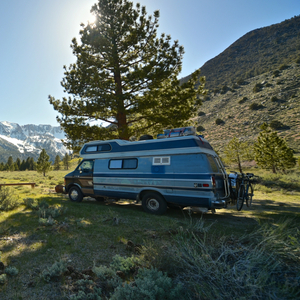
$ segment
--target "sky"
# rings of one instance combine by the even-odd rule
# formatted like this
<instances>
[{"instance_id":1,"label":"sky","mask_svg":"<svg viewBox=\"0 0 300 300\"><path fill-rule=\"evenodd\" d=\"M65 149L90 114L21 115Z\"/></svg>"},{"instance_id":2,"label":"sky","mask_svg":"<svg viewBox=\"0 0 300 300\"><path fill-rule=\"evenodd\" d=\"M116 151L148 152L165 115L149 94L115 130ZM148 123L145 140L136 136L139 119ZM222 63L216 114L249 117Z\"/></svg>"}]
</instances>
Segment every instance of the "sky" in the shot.
<instances>
[{"instance_id":1,"label":"sky","mask_svg":"<svg viewBox=\"0 0 300 300\"><path fill-rule=\"evenodd\" d=\"M63 65L68 66L77 60L70 47L71 41L75 36L80 41L79 32L81 23L86 24L94 19L89 10L97 0L0 0L0 120L21 124L46 124L57 126L56 118L58 114L49 103L48 96L50 95L58 99L69 96L63 90L60 84L63 77ZM164 0L133 0L134 3L138 2L146 8L148 15L152 14L156 10L160 10L159 28L157 32L170 34L173 40L178 40L180 45L184 46L185 51L182 70L180 77L187 76L202 66L206 62L219 54L247 32L284 21L300 14L300 0Z\"/></svg>"}]
</instances>

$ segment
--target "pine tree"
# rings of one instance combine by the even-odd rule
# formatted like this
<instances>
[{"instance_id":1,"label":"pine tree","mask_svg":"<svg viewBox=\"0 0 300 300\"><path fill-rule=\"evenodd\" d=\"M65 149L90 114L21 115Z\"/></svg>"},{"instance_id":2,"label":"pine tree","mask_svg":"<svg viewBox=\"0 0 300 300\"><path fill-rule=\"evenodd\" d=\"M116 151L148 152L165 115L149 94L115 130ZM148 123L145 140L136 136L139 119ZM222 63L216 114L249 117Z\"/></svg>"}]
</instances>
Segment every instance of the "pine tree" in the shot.
<instances>
[{"instance_id":1,"label":"pine tree","mask_svg":"<svg viewBox=\"0 0 300 300\"><path fill-rule=\"evenodd\" d=\"M43 173L44 177L45 176L47 172L51 170L51 162L49 161L50 157L49 156L46 152L45 149L42 149L42 150L39 157L37 161L36 168L39 173Z\"/></svg>"},{"instance_id":2,"label":"pine tree","mask_svg":"<svg viewBox=\"0 0 300 300\"><path fill-rule=\"evenodd\" d=\"M6 170L13 171L14 171L15 167L14 169L14 164L12 156L9 156L6 166Z\"/></svg>"},{"instance_id":3,"label":"pine tree","mask_svg":"<svg viewBox=\"0 0 300 300\"><path fill-rule=\"evenodd\" d=\"M15 170L20 170L21 162L20 158L17 158L15 164Z\"/></svg>"},{"instance_id":4,"label":"pine tree","mask_svg":"<svg viewBox=\"0 0 300 300\"><path fill-rule=\"evenodd\" d=\"M60 164L61 160L59 155L56 155L54 163L54 170L60 170Z\"/></svg>"},{"instance_id":5,"label":"pine tree","mask_svg":"<svg viewBox=\"0 0 300 300\"><path fill-rule=\"evenodd\" d=\"M128 140L132 136L139 136L146 133L151 134L160 132L164 128L183 126L188 125L190 119L197 112L197 108L201 103L199 96L204 95L204 77L199 78L200 70L195 71L186 83L181 84L177 77L181 70L182 60L184 49L175 40L171 46L171 36L163 34L157 37L157 31L159 16L159 11L155 11L153 16L147 16L146 8L137 4L133 8L133 3L127 0L100 0L92 7L91 12L97 17L94 24L82 25L80 44L74 37L71 47L78 60L68 68L65 66L65 76L61 83L67 93L74 96L57 100L49 95L49 101L60 114L57 119L66 134L69 141L66 146L76 149L84 142L97 139L119 138ZM112 126L104 127L89 124L95 120L99 122L107 122Z\"/></svg>"},{"instance_id":6,"label":"pine tree","mask_svg":"<svg viewBox=\"0 0 300 300\"><path fill-rule=\"evenodd\" d=\"M69 168L69 163L71 159L69 155L67 154L69 153L66 153L63 159L63 164L66 170L70 169Z\"/></svg>"},{"instance_id":7,"label":"pine tree","mask_svg":"<svg viewBox=\"0 0 300 300\"><path fill-rule=\"evenodd\" d=\"M252 160L253 158L252 147L247 142L243 142L237 138L235 136L227 145L225 148L224 153L226 157L225 158L226 161L238 164L239 172L243 173L242 172L241 162L247 160Z\"/></svg>"},{"instance_id":8,"label":"pine tree","mask_svg":"<svg viewBox=\"0 0 300 300\"><path fill-rule=\"evenodd\" d=\"M263 168L267 169L271 169L273 173L278 173L276 172L280 170L284 171L295 166L296 162L295 158L293 156L293 150L287 145L285 140L278 136L277 132L271 130L265 122L261 127L261 131L259 134L257 141L254 145L255 160L257 164Z\"/></svg>"}]
</instances>

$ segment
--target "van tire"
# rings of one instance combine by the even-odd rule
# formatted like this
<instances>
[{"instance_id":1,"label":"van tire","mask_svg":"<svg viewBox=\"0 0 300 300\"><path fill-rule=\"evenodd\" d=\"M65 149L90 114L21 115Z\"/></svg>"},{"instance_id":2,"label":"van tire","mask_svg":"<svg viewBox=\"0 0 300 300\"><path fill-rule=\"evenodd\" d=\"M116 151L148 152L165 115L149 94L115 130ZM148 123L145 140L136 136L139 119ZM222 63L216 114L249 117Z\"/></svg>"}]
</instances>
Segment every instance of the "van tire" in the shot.
<instances>
[{"instance_id":1,"label":"van tire","mask_svg":"<svg viewBox=\"0 0 300 300\"><path fill-rule=\"evenodd\" d=\"M157 193L153 192L147 192L142 198L142 205L144 210L149 213L159 215L164 214L167 210L167 204L163 197Z\"/></svg>"},{"instance_id":2,"label":"van tire","mask_svg":"<svg viewBox=\"0 0 300 300\"><path fill-rule=\"evenodd\" d=\"M73 202L81 202L83 198L83 195L80 189L76 186L72 186L69 190L69 199Z\"/></svg>"}]
</instances>

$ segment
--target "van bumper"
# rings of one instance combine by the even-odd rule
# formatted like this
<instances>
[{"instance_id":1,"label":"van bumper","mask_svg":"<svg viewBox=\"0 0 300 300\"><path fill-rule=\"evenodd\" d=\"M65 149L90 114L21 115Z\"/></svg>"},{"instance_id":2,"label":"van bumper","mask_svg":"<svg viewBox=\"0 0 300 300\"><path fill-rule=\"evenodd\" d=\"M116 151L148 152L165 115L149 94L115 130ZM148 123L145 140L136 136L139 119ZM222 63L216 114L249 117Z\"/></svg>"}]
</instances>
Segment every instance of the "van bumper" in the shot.
<instances>
[{"instance_id":1,"label":"van bumper","mask_svg":"<svg viewBox=\"0 0 300 300\"><path fill-rule=\"evenodd\" d=\"M211 202L212 206L212 208L226 208L227 206L227 201L223 199L224 200L214 200Z\"/></svg>"},{"instance_id":2,"label":"van bumper","mask_svg":"<svg viewBox=\"0 0 300 300\"><path fill-rule=\"evenodd\" d=\"M65 186L61 185L57 185L56 187L55 185L55 189L56 193L59 193L66 194L66 191Z\"/></svg>"}]
</instances>

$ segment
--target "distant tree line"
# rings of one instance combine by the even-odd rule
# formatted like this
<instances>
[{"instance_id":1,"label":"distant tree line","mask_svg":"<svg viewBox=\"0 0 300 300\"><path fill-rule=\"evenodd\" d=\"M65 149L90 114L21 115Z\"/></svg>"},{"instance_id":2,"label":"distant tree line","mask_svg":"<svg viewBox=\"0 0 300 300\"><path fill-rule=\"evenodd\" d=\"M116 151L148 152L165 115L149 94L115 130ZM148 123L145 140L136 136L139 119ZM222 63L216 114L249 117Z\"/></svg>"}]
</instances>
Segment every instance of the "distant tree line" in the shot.
<instances>
[{"instance_id":1,"label":"distant tree line","mask_svg":"<svg viewBox=\"0 0 300 300\"><path fill-rule=\"evenodd\" d=\"M38 161L36 162L33 157L29 157L25 160L24 158L21 162L21 158L17 158L14 162L12 155L11 157L10 155L6 163L2 162L0 164L0 171L20 171L33 170L37 170L37 162L42 159L43 159L43 157L39 157ZM58 154L55 158L55 160L53 164L53 169L55 170L59 170L64 169L68 170L71 158L71 157L67 152L63 158L61 158ZM43 149L44 150L40 153L47 158L46 154L47 155L45 150ZM47 159L47 163L48 161L50 159ZM49 162L50 164L51 166L51 162Z\"/></svg>"},{"instance_id":2,"label":"distant tree line","mask_svg":"<svg viewBox=\"0 0 300 300\"><path fill-rule=\"evenodd\" d=\"M7 161L6 163L1 162L0 165L0 171L19 171L32 170L36 170L36 163L33 158L34 157L28 157L25 161L23 158L22 162L20 158L15 159L17 160L13 162L13 158L14 157L10 156Z\"/></svg>"}]
</instances>

